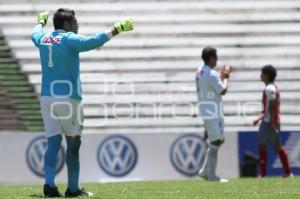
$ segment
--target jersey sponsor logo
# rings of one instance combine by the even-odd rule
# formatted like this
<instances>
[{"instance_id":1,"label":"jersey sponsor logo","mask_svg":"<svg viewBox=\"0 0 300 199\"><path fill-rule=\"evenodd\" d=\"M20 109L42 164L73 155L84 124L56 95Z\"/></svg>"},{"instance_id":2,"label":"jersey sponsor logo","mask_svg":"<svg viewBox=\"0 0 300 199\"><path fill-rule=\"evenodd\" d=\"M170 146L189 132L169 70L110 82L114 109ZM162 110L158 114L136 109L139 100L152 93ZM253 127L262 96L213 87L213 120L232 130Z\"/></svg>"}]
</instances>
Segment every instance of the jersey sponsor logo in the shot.
<instances>
[{"instance_id":1,"label":"jersey sponsor logo","mask_svg":"<svg viewBox=\"0 0 300 199\"><path fill-rule=\"evenodd\" d=\"M201 136L200 136L196 134L188 134L179 137L175 140L171 147L170 155L172 164L177 171L187 176L193 176L197 175L203 163L205 156L207 148L207 144L206 143Z\"/></svg>"},{"instance_id":2,"label":"jersey sponsor logo","mask_svg":"<svg viewBox=\"0 0 300 199\"><path fill-rule=\"evenodd\" d=\"M134 168L137 162L138 157L138 153L136 147L132 141L128 138L124 136L118 135L110 136L103 140L99 146L97 154L98 163L104 172L111 176L117 177L121 177L126 175L130 173Z\"/></svg>"},{"instance_id":3,"label":"jersey sponsor logo","mask_svg":"<svg viewBox=\"0 0 300 199\"><path fill-rule=\"evenodd\" d=\"M50 37L46 37L43 39L43 43L60 43L61 42L61 38L57 37L54 38Z\"/></svg>"},{"instance_id":4,"label":"jersey sponsor logo","mask_svg":"<svg viewBox=\"0 0 300 199\"><path fill-rule=\"evenodd\" d=\"M47 141L45 137L44 136L41 136L34 138L29 144L26 151L26 161L29 168L34 174L40 177L44 177L44 156L47 149ZM63 146L61 146L58 154L56 172L58 173L63 169L65 157L65 154Z\"/></svg>"}]
</instances>

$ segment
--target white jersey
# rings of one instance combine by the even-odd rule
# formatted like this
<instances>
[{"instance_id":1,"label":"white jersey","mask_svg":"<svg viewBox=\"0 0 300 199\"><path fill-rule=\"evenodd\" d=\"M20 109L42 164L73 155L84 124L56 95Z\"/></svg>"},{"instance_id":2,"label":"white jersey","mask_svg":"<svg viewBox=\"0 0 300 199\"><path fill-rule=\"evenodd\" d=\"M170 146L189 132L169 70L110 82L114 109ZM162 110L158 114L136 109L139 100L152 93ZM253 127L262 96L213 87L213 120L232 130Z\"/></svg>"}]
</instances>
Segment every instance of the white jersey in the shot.
<instances>
[{"instance_id":1,"label":"white jersey","mask_svg":"<svg viewBox=\"0 0 300 199\"><path fill-rule=\"evenodd\" d=\"M198 99L198 104L201 117L205 120L207 120L219 118L223 118L223 109L222 98L220 94L225 88L220 78L220 76L217 72L206 65L202 66L204 67L199 67L196 74L197 93Z\"/></svg>"},{"instance_id":2,"label":"white jersey","mask_svg":"<svg viewBox=\"0 0 300 199\"><path fill-rule=\"evenodd\" d=\"M268 122L270 122L270 115L269 111L270 101L271 101L275 100L275 104L274 108L275 114L275 121L272 122L279 123L280 121L280 93L278 87L274 84L271 83L266 86L263 93L263 112L264 114L263 121Z\"/></svg>"}]
</instances>

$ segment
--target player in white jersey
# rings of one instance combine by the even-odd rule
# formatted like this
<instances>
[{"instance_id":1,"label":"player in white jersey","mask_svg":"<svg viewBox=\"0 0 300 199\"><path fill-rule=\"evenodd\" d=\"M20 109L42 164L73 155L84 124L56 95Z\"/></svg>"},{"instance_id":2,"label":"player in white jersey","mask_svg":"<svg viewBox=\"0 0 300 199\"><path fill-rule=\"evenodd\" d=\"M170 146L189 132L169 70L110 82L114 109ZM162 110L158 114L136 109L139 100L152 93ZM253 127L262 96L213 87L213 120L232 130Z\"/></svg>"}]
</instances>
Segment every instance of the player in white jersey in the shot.
<instances>
[{"instance_id":1,"label":"player in white jersey","mask_svg":"<svg viewBox=\"0 0 300 199\"><path fill-rule=\"evenodd\" d=\"M217 64L217 50L212 47L205 47L202 52L202 58L205 64L203 67L198 68L196 75L196 83L197 89L198 103L200 115L204 122L204 126L207 132L210 143L209 147L206 154L205 160L201 169L199 172L199 176L205 179L210 181L227 182L227 180L221 178L216 175L217 157L218 151L220 147L224 142L224 125L223 112L222 95L225 95L227 93L228 83L229 76L231 72L231 66L225 66L221 72L221 77L214 69Z\"/></svg>"}]
</instances>

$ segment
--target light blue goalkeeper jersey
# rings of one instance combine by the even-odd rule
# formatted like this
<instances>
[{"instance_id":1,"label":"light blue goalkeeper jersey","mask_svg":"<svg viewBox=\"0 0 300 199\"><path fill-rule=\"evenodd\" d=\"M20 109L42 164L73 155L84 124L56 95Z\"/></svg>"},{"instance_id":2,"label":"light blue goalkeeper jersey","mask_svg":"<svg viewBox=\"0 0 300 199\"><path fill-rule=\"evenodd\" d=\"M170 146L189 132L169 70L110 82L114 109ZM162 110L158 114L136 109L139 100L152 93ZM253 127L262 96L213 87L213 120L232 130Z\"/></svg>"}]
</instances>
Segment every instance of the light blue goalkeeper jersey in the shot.
<instances>
[{"instance_id":1,"label":"light blue goalkeeper jersey","mask_svg":"<svg viewBox=\"0 0 300 199\"><path fill-rule=\"evenodd\" d=\"M63 30L56 30L45 34L41 25L37 25L34 29L31 36L33 43L34 41L35 46L39 48L41 65L42 67L42 79L41 96L64 97L82 100L82 93L80 75L80 66L79 53L97 48L101 46L110 39L108 34L103 32L102 33L98 33L92 36L84 36L78 35L72 32L66 32Z\"/></svg>"}]
</instances>

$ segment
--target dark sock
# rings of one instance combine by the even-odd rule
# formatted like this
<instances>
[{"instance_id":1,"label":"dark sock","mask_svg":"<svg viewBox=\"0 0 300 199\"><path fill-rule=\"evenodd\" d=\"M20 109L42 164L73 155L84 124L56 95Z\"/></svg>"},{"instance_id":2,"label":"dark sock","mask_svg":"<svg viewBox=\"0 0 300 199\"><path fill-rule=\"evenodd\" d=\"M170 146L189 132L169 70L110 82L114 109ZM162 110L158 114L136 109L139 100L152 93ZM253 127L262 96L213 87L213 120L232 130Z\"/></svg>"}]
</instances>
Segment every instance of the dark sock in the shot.
<instances>
[{"instance_id":1,"label":"dark sock","mask_svg":"<svg viewBox=\"0 0 300 199\"><path fill-rule=\"evenodd\" d=\"M260 170L260 174L262 177L266 176L267 170L267 153L266 149L260 149L259 152L259 160Z\"/></svg>"},{"instance_id":2,"label":"dark sock","mask_svg":"<svg viewBox=\"0 0 300 199\"><path fill-rule=\"evenodd\" d=\"M72 192L77 191L80 189L79 186L79 175L80 169L79 154L79 150L81 143L81 141L79 140L67 140L67 144L66 161L67 166L68 170L68 187Z\"/></svg>"},{"instance_id":3,"label":"dark sock","mask_svg":"<svg viewBox=\"0 0 300 199\"><path fill-rule=\"evenodd\" d=\"M283 168L286 174L289 175L291 174L291 169L289 164L288 159L287 153L284 148L281 148L279 152L279 155L281 162L283 166Z\"/></svg>"}]
</instances>

